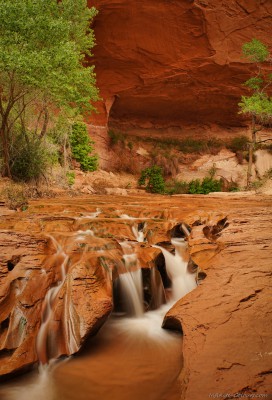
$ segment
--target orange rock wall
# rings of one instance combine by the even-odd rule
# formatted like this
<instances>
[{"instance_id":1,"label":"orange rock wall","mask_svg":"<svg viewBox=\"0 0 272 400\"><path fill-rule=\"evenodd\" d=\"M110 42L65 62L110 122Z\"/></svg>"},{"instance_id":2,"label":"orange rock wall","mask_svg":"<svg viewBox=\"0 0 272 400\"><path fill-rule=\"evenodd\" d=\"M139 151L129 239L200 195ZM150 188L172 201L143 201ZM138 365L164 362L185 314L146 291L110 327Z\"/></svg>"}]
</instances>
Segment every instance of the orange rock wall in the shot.
<instances>
[{"instance_id":1,"label":"orange rock wall","mask_svg":"<svg viewBox=\"0 0 272 400\"><path fill-rule=\"evenodd\" d=\"M97 79L101 94L107 104L113 104L111 109L104 107L105 115L98 118L98 124L106 121L106 108L108 109L110 124L121 125L125 123L137 127L182 126L190 124L209 124L213 123L225 126L238 126L242 124L242 120L238 113L237 104L241 95L241 83L247 79L250 67L241 57L241 45L255 37L272 46L272 39L270 35L272 18L272 4L271 0L131 0L89 0L89 5L93 5L100 11L94 22L97 45L94 50L94 62L96 66Z\"/></svg>"}]
</instances>

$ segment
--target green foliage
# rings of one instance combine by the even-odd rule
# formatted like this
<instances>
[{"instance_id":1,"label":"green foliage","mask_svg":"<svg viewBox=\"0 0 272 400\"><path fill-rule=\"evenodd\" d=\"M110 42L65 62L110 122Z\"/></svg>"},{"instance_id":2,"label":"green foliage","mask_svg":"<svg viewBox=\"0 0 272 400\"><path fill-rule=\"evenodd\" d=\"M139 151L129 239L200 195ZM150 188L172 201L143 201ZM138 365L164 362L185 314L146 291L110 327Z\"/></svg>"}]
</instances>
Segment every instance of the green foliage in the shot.
<instances>
[{"instance_id":1,"label":"green foliage","mask_svg":"<svg viewBox=\"0 0 272 400\"><path fill-rule=\"evenodd\" d=\"M250 42L246 43L242 46L242 51L244 56L253 62L263 62L267 60L269 56L269 51L267 46L260 41L254 38Z\"/></svg>"},{"instance_id":2,"label":"green foliage","mask_svg":"<svg viewBox=\"0 0 272 400\"><path fill-rule=\"evenodd\" d=\"M145 186L146 190L152 193L164 193L165 189L165 184L162 173L162 169L155 165L151 167L144 169L141 173L141 174L140 178L138 182L140 186Z\"/></svg>"},{"instance_id":3,"label":"green foliage","mask_svg":"<svg viewBox=\"0 0 272 400\"><path fill-rule=\"evenodd\" d=\"M220 180L213 179L212 177L207 177L200 181L199 179L193 180L189 182L189 193L192 194L207 194L211 192L220 192L222 188L222 184Z\"/></svg>"},{"instance_id":4,"label":"green foliage","mask_svg":"<svg viewBox=\"0 0 272 400\"><path fill-rule=\"evenodd\" d=\"M91 56L90 52L95 43L93 32L90 28L92 20L97 12L94 8L88 8L86 0L64 0L60 1L52 0L23 0L16 2L9 0L0 0L0 86L1 90L0 103L0 142L3 158L3 173L10 176L10 152L11 144L14 140L13 135L14 124L20 125L20 129L25 131L30 128L36 135L38 140L42 140L47 133L48 127L52 128L58 114L66 115L66 119L73 120L75 116L93 110L92 101L98 100L98 91L95 85L94 67L87 65L85 61L86 55Z\"/></svg>"},{"instance_id":5,"label":"green foliage","mask_svg":"<svg viewBox=\"0 0 272 400\"><path fill-rule=\"evenodd\" d=\"M72 186L75 182L75 172L73 171L68 171L66 174L67 182L69 186Z\"/></svg>"},{"instance_id":6,"label":"green foliage","mask_svg":"<svg viewBox=\"0 0 272 400\"><path fill-rule=\"evenodd\" d=\"M90 54L90 50L94 45L94 39L93 32L90 28L90 22L97 12L94 8L88 9L85 0L64 0L60 2L53 0L37 0L33 1L23 0L16 2L9 0L0 0L0 64L1 78L7 78L6 84L2 79L3 88L8 94L10 99L9 85L12 73L13 82L15 82L17 91L21 90L33 92L37 88L43 95L50 98L56 105L71 107L71 105L90 109L90 99L97 98L97 90L95 86L95 78L92 67L83 66L82 62L86 54Z\"/></svg>"},{"instance_id":7,"label":"green foliage","mask_svg":"<svg viewBox=\"0 0 272 400\"><path fill-rule=\"evenodd\" d=\"M244 85L250 89L255 90L259 90L261 87L263 83L263 79L260 77L258 75L247 80L244 84Z\"/></svg>"},{"instance_id":8,"label":"green foliage","mask_svg":"<svg viewBox=\"0 0 272 400\"><path fill-rule=\"evenodd\" d=\"M217 180L210 176L202 180L198 179L192 180L190 182L173 180L166 183L166 193L171 195L176 194L207 194L211 192L217 192L222 191L222 184L221 180Z\"/></svg>"},{"instance_id":9,"label":"green foliage","mask_svg":"<svg viewBox=\"0 0 272 400\"><path fill-rule=\"evenodd\" d=\"M12 176L16 181L30 181L34 179L37 179L44 175L49 167L57 160L57 152L55 146L50 145L46 140L40 140L30 132L21 132L18 134L14 135L14 140L13 145L10 151L10 165Z\"/></svg>"},{"instance_id":10,"label":"green foliage","mask_svg":"<svg viewBox=\"0 0 272 400\"><path fill-rule=\"evenodd\" d=\"M26 194L25 187L21 184L15 184L14 183L6 185L5 189L1 192L1 197L3 197L5 201L6 205L9 209L16 210L20 209L22 210L26 210L28 206L28 200Z\"/></svg>"},{"instance_id":11,"label":"green foliage","mask_svg":"<svg viewBox=\"0 0 272 400\"><path fill-rule=\"evenodd\" d=\"M255 122L265 123L272 118L272 99L268 93L268 89L272 82L270 73L269 75L266 70L262 67L262 63L269 60L270 55L268 47L257 39L252 39L251 41L243 45L242 49L244 56L252 62L256 64L256 70L252 77L245 82L245 86L251 91L251 96L242 96L239 105L240 109L240 113L248 115L253 118L253 136L255 133Z\"/></svg>"},{"instance_id":12,"label":"green foliage","mask_svg":"<svg viewBox=\"0 0 272 400\"><path fill-rule=\"evenodd\" d=\"M218 151L224 145L222 141L216 138L206 139L195 139L191 138L177 139L169 138L165 137L155 138L148 137L144 138L141 137L141 140L147 142L154 144L155 147L164 150L168 152L171 147L176 149L185 154L197 153L208 152L213 152L214 150Z\"/></svg>"},{"instance_id":13,"label":"green foliage","mask_svg":"<svg viewBox=\"0 0 272 400\"><path fill-rule=\"evenodd\" d=\"M260 122L265 123L272 118L272 98L266 94L262 92L258 92L250 96L242 96L239 105L242 113L250 115L257 117Z\"/></svg>"},{"instance_id":14,"label":"green foliage","mask_svg":"<svg viewBox=\"0 0 272 400\"><path fill-rule=\"evenodd\" d=\"M232 182L229 187L228 190L230 192L239 192L240 190L240 189L237 183L236 182Z\"/></svg>"},{"instance_id":15,"label":"green foliage","mask_svg":"<svg viewBox=\"0 0 272 400\"><path fill-rule=\"evenodd\" d=\"M125 142L125 138L123 134L119 132L117 132L113 130L109 130L108 133L112 145L117 145L120 141L123 145Z\"/></svg>"},{"instance_id":16,"label":"green foliage","mask_svg":"<svg viewBox=\"0 0 272 400\"><path fill-rule=\"evenodd\" d=\"M240 135L242 136L238 136L231 139L230 143L227 144L227 147L231 150L236 153L238 151L246 151L248 147L248 139L246 136Z\"/></svg>"},{"instance_id":17,"label":"green foliage","mask_svg":"<svg viewBox=\"0 0 272 400\"><path fill-rule=\"evenodd\" d=\"M93 146L94 142L90 138L88 134L86 125L83 123L75 123L72 128L72 132L70 136L70 144L73 158L80 163L82 171L95 171L98 166L98 157L96 154L92 155L89 154L93 152Z\"/></svg>"}]
</instances>

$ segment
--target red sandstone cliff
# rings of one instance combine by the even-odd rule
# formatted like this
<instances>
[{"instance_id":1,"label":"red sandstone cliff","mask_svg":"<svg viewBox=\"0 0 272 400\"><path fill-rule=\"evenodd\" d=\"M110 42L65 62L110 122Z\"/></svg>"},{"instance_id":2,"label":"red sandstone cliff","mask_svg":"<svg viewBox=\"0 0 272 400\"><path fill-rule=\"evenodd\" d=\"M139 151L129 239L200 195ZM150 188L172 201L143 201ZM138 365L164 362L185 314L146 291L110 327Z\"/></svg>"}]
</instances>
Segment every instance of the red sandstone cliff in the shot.
<instances>
[{"instance_id":1,"label":"red sandstone cliff","mask_svg":"<svg viewBox=\"0 0 272 400\"><path fill-rule=\"evenodd\" d=\"M89 0L89 4L98 8L99 14L94 23L97 45L94 50L98 85L106 106L98 106L102 112L94 124L99 125L105 122L103 110L109 111L113 101L110 113L110 123L116 124L127 123L138 126L183 126L187 124L208 124L213 123L225 126L241 126L241 118L237 113L237 103L241 94L241 83L246 80L249 67L241 57L241 47L243 43L255 37L268 44L272 44L270 33L272 18L272 0L112 0Z\"/></svg>"}]
</instances>

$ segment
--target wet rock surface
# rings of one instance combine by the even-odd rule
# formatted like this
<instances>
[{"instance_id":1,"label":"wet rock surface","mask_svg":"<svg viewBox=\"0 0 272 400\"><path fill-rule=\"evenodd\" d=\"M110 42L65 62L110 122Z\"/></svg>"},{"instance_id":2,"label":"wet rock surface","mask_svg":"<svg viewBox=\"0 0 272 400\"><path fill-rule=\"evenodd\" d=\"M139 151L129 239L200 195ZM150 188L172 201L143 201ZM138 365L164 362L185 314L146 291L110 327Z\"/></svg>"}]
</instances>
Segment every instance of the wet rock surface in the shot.
<instances>
[{"instance_id":1,"label":"wet rock surface","mask_svg":"<svg viewBox=\"0 0 272 400\"><path fill-rule=\"evenodd\" d=\"M104 322L112 309L112 281L124 270L122 242L132 243L142 268L149 268L155 265L160 252L153 244L169 243L173 231L184 221L193 229L189 242L191 255L190 268L199 268L206 277L195 290L188 294L171 309L165 318L165 327L183 330L184 337L183 344L184 366L180 378L184 400L201 399L219 390L225 393L246 392L268 393L271 374L271 305L269 301L269 292L271 285L271 197L236 194L202 196L115 196L95 196L32 201L26 212L3 213L0 222L1 247L0 270L0 320L1 324L0 343L0 374L4 376L23 370L37 361L36 343L44 313L44 300L48 289L60 285L52 305L53 317L47 328L49 333L46 346L41 350L40 359L77 352L88 336L94 334ZM63 265L67 268L65 278L60 286ZM58 342L57 352L50 344L53 340Z\"/></svg>"},{"instance_id":2,"label":"wet rock surface","mask_svg":"<svg viewBox=\"0 0 272 400\"><path fill-rule=\"evenodd\" d=\"M271 233L272 221L271 214L261 203L259 208L251 207L234 211L230 203L227 221L213 220L193 228L190 241L191 256L207 275L196 290L177 303L167 314L164 321L164 326L173 329L181 328L184 334L184 356L186 361L182 375L184 399L204 399L213 393L270 394L272 388L271 373L271 338L272 322L271 318L272 306L268 300L271 296L272 271L271 266Z\"/></svg>"}]
</instances>

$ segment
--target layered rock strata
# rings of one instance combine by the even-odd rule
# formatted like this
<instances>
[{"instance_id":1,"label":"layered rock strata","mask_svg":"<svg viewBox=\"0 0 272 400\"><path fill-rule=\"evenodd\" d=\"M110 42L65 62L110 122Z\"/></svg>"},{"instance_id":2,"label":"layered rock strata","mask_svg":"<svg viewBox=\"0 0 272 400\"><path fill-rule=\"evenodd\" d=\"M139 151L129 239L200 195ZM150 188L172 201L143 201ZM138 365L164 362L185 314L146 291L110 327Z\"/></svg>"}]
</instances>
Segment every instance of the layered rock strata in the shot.
<instances>
[{"instance_id":1,"label":"layered rock strata","mask_svg":"<svg viewBox=\"0 0 272 400\"><path fill-rule=\"evenodd\" d=\"M88 5L97 7L99 13L94 22L94 27L97 44L92 61L96 66L97 80L103 101L98 107L100 114L90 122L94 125L100 127L108 122L119 129L125 124L130 127L155 128L170 126L179 128L179 135L186 125L205 125L216 124L227 126L239 126L243 123L237 107L243 89L241 84L248 78L251 67L241 55L241 45L255 37L268 45L272 44L269 34L272 20L272 5L270 0L226 0L218 2L217 0L170 0L140 0L136 2L125 0L91 0Z\"/></svg>"}]
</instances>

